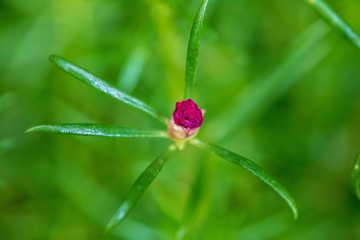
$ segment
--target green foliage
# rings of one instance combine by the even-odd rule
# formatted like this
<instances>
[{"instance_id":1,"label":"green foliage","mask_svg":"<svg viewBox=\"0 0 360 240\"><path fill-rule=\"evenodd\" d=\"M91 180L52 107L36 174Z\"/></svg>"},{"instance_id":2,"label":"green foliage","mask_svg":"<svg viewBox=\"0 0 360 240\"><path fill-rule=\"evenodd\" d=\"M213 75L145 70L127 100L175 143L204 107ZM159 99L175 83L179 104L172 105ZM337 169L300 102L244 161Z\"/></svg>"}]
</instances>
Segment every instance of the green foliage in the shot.
<instances>
[{"instance_id":1,"label":"green foliage","mask_svg":"<svg viewBox=\"0 0 360 240\"><path fill-rule=\"evenodd\" d=\"M146 130L113 127L104 125L84 124L63 124L59 125L48 125L36 126L27 130L27 132L45 132L67 134L91 136L124 137L167 137L171 139L165 132ZM77 79L94 88L147 113L160 120L161 119L155 110L147 104L109 85L99 77L92 73L60 57L52 55L49 59L57 66L64 71ZM107 226L105 231L108 231L125 218L133 208L150 184L155 178L162 168L169 156L169 153L176 149L175 145L170 147L168 151L153 161L149 167L141 174L125 197L116 213ZM298 214L296 205L293 199L284 187L280 184L264 170L249 159L233 153L223 148L203 143L199 140L193 139L191 142L195 145L212 151L219 156L235 164L243 167L272 187L288 204L292 210L296 219ZM187 63L186 77L185 98L190 97L195 75L196 68L198 60L198 54L200 46L200 33L207 4L207 0L203 0L195 17L189 41ZM178 145L178 139L173 139L174 143ZM183 144L178 148L182 150Z\"/></svg>"},{"instance_id":2,"label":"green foliage","mask_svg":"<svg viewBox=\"0 0 360 240\"><path fill-rule=\"evenodd\" d=\"M154 0L140 1L54 1L35 0L31 1L5 1L0 4L0 170L0 239L150 239L360 239L359 222L359 201L352 191L359 195L357 167L353 169L352 189L349 169L360 144L359 123L360 56L353 47L358 47L359 5L358 1L301 1L209 1L204 19L205 1ZM232 151L216 146L208 152L186 143L185 149L169 156L173 161L167 161L165 168L154 183L144 180L143 191L135 191L131 184L157 154L169 145L164 124L174 104L184 96L194 97L199 106L206 110L204 124L195 141L219 143ZM296 198L301 213L295 222L281 200L262 181L241 173L237 167L219 159L226 152L225 159L262 167L282 182ZM122 195L134 205L150 183L152 187L119 225L115 215L111 231L105 237L103 232L119 205ZM80 87L76 81L62 81L66 76L45 60L49 53L56 53L72 62L52 55L55 65L91 87ZM38 124L51 123L32 128L32 132L108 135L104 138L62 136L51 134L24 134L24 129ZM198 35L190 34L196 45L190 45L186 57L186 47L192 23ZM112 79L108 81L72 63L79 64ZM93 88L127 104L114 104L114 100L95 92ZM256 163L245 161L235 153L254 159ZM286 190L281 191L288 203L292 202ZM194 15L199 4L198 22L193 23ZM143 111L154 118L145 117L136 110ZM201 55L198 54L201 33ZM346 39L338 38L337 33L344 35ZM73 124L53 124L73 121ZM336 29L331 35L328 27ZM131 137L153 138L139 140ZM184 71L186 92L180 86L184 86Z\"/></svg>"},{"instance_id":3,"label":"green foliage","mask_svg":"<svg viewBox=\"0 0 360 240\"><path fill-rule=\"evenodd\" d=\"M162 131L143 129L130 128L126 128L115 126L104 125L98 124L88 124L68 124L48 125L44 125L36 126L27 130L28 133L33 132L45 132L63 134L73 135L92 136L99 136L119 138L128 138L130 137L137 138L141 137L146 138L166 138L167 136L166 132Z\"/></svg>"},{"instance_id":4,"label":"green foliage","mask_svg":"<svg viewBox=\"0 0 360 240\"><path fill-rule=\"evenodd\" d=\"M325 45L319 47L319 43L326 37L328 30L321 22L315 22L298 35L290 46L289 52L286 59L281 63L267 75L250 83L246 88L243 94L239 94L239 97L222 113L212 123L212 127L218 126L223 122L227 122L226 127L223 131L219 131L215 133L216 139L223 139L236 133L235 129L241 130L250 122L265 110L269 104L275 101L281 96L299 80L307 74L323 60L329 54L329 48Z\"/></svg>"},{"instance_id":5,"label":"green foliage","mask_svg":"<svg viewBox=\"0 0 360 240\"><path fill-rule=\"evenodd\" d=\"M355 162L352 173L353 184L354 186L355 192L358 198L360 199L360 156L359 154Z\"/></svg>"},{"instance_id":6,"label":"green foliage","mask_svg":"<svg viewBox=\"0 0 360 240\"><path fill-rule=\"evenodd\" d=\"M166 162L174 151L177 150L175 146L171 145L168 149L153 161L136 180L131 188L122 201L120 206L113 217L110 221L106 227L106 231L111 230L114 226L122 221L130 212L139 200L145 191L153 181L159 173L163 167Z\"/></svg>"},{"instance_id":7,"label":"green foliage","mask_svg":"<svg viewBox=\"0 0 360 240\"><path fill-rule=\"evenodd\" d=\"M345 38L349 40L353 45L359 49L360 49L360 38L358 34L334 11L324 0L308 0L309 4L312 5L315 9L324 19L326 21L338 31L345 36Z\"/></svg>"},{"instance_id":8,"label":"green foliage","mask_svg":"<svg viewBox=\"0 0 360 240\"><path fill-rule=\"evenodd\" d=\"M94 74L66 60L58 56L52 55L49 58L49 60L62 70L67 73L91 87L92 87L110 96L144 112L156 118L161 121L165 121L164 118L160 117L154 109L154 108L143 102L129 95L106 83L106 81Z\"/></svg>"},{"instance_id":9,"label":"green foliage","mask_svg":"<svg viewBox=\"0 0 360 240\"><path fill-rule=\"evenodd\" d=\"M220 157L234 164L244 168L256 176L275 190L286 202L289 206L293 212L295 219L297 218L298 214L298 210L295 202L291 196L282 184L281 184L276 180L266 171L252 161L245 157L241 156L221 147L211 144L207 144L196 139L191 141L191 143L197 146L208 150L214 153Z\"/></svg>"}]
</instances>

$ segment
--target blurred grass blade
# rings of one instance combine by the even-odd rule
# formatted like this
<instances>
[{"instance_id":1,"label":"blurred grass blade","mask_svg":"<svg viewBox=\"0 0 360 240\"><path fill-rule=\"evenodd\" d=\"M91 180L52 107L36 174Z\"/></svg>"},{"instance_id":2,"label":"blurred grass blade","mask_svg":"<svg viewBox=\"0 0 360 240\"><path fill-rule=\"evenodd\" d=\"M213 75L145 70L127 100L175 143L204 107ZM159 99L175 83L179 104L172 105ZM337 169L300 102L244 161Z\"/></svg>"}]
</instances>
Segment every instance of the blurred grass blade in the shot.
<instances>
[{"instance_id":1,"label":"blurred grass blade","mask_svg":"<svg viewBox=\"0 0 360 240\"><path fill-rule=\"evenodd\" d=\"M117 84L119 88L120 89L124 90L129 93L133 92L139 81L142 73L144 69L146 61L148 60L150 54L149 53L146 49L146 48L142 46L138 46L131 54L122 72L120 77L118 79L118 84Z\"/></svg>"},{"instance_id":2,"label":"blurred grass blade","mask_svg":"<svg viewBox=\"0 0 360 240\"><path fill-rule=\"evenodd\" d=\"M313 6L318 13L331 25L337 30L341 33L352 43L359 49L360 49L360 37L353 30L324 0L308 0L309 4Z\"/></svg>"},{"instance_id":3,"label":"blurred grass blade","mask_svg":"<svg viewBox=\"0 0 360 240\"><path fill-rule=\"evenodd\" d=\"M207 210L208 206L207 202L209 199L209 188L210 188L208 180L211 179L210 174L209 166L209 162L199 161L198 163L196 175L192 185L191 190L187 199L180 226L177 232L178 239L187 239L189 236L191 231L197 227L201 223L201 219Z\"/></svg>"},{"instance_id":4,"label":"blurred grass blade","mask_svg":"<svg viewBox=\"0 0 360 240\"><path fill-rule=\"evenodd\" d=\"M96 124L90 124L84 123L86 124L66 124L48 125L44 125L36 126L31 128L26 131L27 133L32 132L45 132L63 134L73 135L94 136L99 136L119 138L141 137L148 138L166 138L168 134L164 131L154 130L141 129L133 128L126 128L108 125Z\"/></svg>"},{"instance_id":5,"label":"blurred grass blade","mask_svg":"<svg viewBox=\"0 0 360 240\"><path fill-rule=\"evenodd\" d=\"M214 145L205 143L195 139L191 141L192 144L201 148L206 149L214 153L220 157L232 163L244 168L260 179L271 187L284 199L291 209L294 215L295 219L296 219L298 215L298 211L295 202L283 185L282 185L276 180L266 171L252 161L240 155L234 153L221 147Z\"/></svg>"},{"instance_id":6,"label":"blurred grass blade","mask_svg":"<svg viewBox=\"0 0 360 240\"><path fill-rule=\"evenodd\" d=\"M174 151L177 150L175 146L171 145L170 147L157 158L153 161L137 179L126 195L122 201L120 206L115 214L110 221L106 227L106 232L110 231L115 225L120 223L130 212L137 203L145 191L156 177L161 170L163 166L169 158Z\"/></svg>"},{"instance_id":7,"label":"blurred grass blade","mask_svg":"<svg viewBox=\"0 0 360 240\"><path fill-rule=\"evenodd\" d=\"M221 127L222 131L217 131L214 135L214 139L220 141L233 134L238 132L261 115L280 97L299 80L308 73L326 57L329 52L329 46L322 42L328 31L328 26L321 21L317 21L304 30L292 43L284 60L280 65L265 76L250 82L248 87L241 92L222 114L208 124L209 129L217 129Z\"/></svg>"},{"instance_id":8,"label":"blurred grass blade","mask_svg":"<svg viewBox=\"0 0 360 240\"><path fill-rule=\"evenodd\" d=\"M352 177L355 190L357 196L360 200L360 154L359 154L356 159L352 174Z\"/></svg>"},{"instance_id":9,"label":"blurred grass blade","mask_svg":"<svg viewBox=\"0 0 360 240\"><path fill-rule=\"evenodd\" d=\"M198 57L200 45L200 34L207 5L208 0L202 0L202 1L198 10L195 17L191 31L188 46L186 65L185 88L185 94L184 98L187 99L192 97L192 89L194 85L197 66L198 61Z\"/></svg>"},{"instance_id":10,"label":"blurred grass blade","mask_svg":"<svg viewBox=\"0 0 360 240\"><path fill-rule=\"evenodd\" d=\"M62 70L79 80L88 85L110 96L123 102L147 113L160 121L164 122L163 117L159 116L155 109L143 102L138 99L131 96L121 91L107 83L103 79L96 75L68 61L58 56L52 55L49 58L49 60Z\"/></svg>"}]
</instances>

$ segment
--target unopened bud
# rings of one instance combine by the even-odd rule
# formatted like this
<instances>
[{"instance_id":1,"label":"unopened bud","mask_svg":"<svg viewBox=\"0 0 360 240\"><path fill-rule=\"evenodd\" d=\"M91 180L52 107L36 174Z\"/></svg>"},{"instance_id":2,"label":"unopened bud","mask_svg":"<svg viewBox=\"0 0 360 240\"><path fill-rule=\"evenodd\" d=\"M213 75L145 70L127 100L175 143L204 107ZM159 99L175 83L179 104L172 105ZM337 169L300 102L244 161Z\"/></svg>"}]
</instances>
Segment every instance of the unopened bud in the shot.
<instances>
[{"instance_id":1,"label":"unopened bud","mask_svg":"<svg viewBox=\"0 0 360 240\"><path fill-rule=\"evenodd\" d=\"M176 103L175 109L170 120L168 124L168 133L170 137L176 140L184 140L195 136L197 133L204 120L203 115L204 115L204 111L198 108L197 104L190 99L182 101Z\"/></svg>"}]
</instances>

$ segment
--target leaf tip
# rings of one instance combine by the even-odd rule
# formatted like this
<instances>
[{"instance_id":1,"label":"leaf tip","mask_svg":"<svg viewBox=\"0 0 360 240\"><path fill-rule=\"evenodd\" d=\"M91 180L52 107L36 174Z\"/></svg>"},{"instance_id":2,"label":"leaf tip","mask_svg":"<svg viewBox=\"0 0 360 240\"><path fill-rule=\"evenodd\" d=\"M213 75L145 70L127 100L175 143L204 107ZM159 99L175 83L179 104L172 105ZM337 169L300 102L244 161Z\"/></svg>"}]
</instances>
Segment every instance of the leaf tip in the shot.
<instances>
[{"instance_id":1,"label":"leaf tip","mask_svg":"<svg viewBox=\"0 0 360 240\"><path fill-rule=\"evenodd\" d=\"M297 220L298 218L298 208L294 200L290 195L291 194L287 193L288 196L283 196L281 193L281 197L286 201L292 212L294 217L294 220Z\"/></svg>"},{"instance_id":2,"label":"leaf tip","mask_svg":"<svg viewBox=\"0 0 360 240\"><path fill-rule=\"evenodd\" d=\"M24 133L31 133L35 131L36 131L36 127L30 127L32 128L28 128L27 131L26 129Z\"/></svg>"},{"instance_id":3,"label":"leaf tip","mask_svg":"<svg viewBox=\"0 0 360 240\"><path fill-rule=\"evenodd\" d=\"M104 234L107 234L111 232L115 224L114 225L113 220L111 220L106 226L104 230Z\"/></svg>"},{"instance_id":4,"label":"leaf tip","mask_svg":"<svg viewBox=\"0 0 360 240\"><path fill-rule=\"evenodd\" d=\"M108 233L111 232L116 225L123 221L126 216L128 212L123 211L121 206L117 213L113 216L106 226L104 232L104 233Z\"/></svg>"},{"instance_id":5,"label":"leaf tip","mask_svg":"<svg viewBox=\"0 0 360 240\"><path fill-rule=\"evenodd\" d=\"M47 127L44 125L37 125L39 126L34 126L26 130L25 133L29 133L38 132L44 131L44 127Z\"/></svg>"},{"instance_id":6,"label":"leaf tip","mask_svg":"<svg viewBox=\"0 0 360 240\"><path fill-rule=\"evenodd\" d=\"M52 54L50 56L49 54L48 60L53 63L57 60L56 59L60 58L56 55Z\"/></svg>"},{"instance_id":7,"label":"leaf tip","mask_svg":"<svg viewBox=\"0 0 360 240\"><path fill-rule=\"evenodd\" d=\"M292 209L294 217L294 220L297 220L298 218L298 210L296 206L295 205L293 209Z\"/></svg>"}]
</instances>

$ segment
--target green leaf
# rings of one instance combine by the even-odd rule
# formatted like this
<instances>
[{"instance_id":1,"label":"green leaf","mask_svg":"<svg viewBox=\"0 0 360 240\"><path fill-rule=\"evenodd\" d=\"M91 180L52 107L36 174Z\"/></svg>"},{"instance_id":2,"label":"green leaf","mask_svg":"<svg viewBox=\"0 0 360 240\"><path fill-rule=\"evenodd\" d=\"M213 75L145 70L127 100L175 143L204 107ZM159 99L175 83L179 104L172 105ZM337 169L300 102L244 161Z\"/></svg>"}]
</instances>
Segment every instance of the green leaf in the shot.
<instances>
[{"instance_id":1,"label":"green leaf","mask_svg":"<svg viewBox=\"0 0 360 240\"><path fill-rule=\"evenodd\" d=\"M76 65L58 56L52 55L49 58L49 60L62 70L79 80L91 87L92 87L114 98L119 100L140 110L148 114L162 122L166 123L165 119L157 113L155 109L147 104L138 99L127 94L112 86L106 82L101 78L95 74Z\"/></svg>"},{"instance_id":2,"label":"green leaf","mask_svg":"<svg viewBox=\"0 0 360 240\"><path fill-rule=\"evenodd\" d=\"M120 223L130 212L137 203L145 191L153 181L161 170L164 165L171 155L176 149L172 144L170 147L151 163L145 170L137 179L133 185L125 196L120 205L120 206L108 224L106 228L106 232L110 231L115 225Z\"/></svg>"},{"instance_id":3,"label":"green leaf","mask_svg":"<svg viewBox=\"0 0 360 240\"><path fill-rule=\"evenodd\" d=\"M359 35L355 33L351 27L325 2L327 1L319 0L308 0L309 4L313 6L315 9L324 19L326 21L342 34L353 44L359 49L360 49L360 39Z\"/></svg>"},{"instance_id":4,"label":"green leaf","mask_svg":"<svg viewBox=\"0 0 360 240\"><path fill-rule=\"evenodd\" d=\"M126 92L133 92L139 81L147 61L150 56L150 54L147 49L140 45L135 48L132 52L128 59L124 69L123 70L120 77L119 77L117 86L121 89L126 90Z\"/></svg>"},{"instance_id":5,"label":"green leaf","mask_svg":"<svg viewBox=\"0 0 360 240\"><path fill-rule=\"evenodd\" d=\"M273 178L270 174L255 163L247 158L244 157L218 146L202 142L196 139L190 141L192 144L201 148L206 149L214 153L220 157L232 163L244 168L260 179L271 187L284 199L291 209L294 215L295 219L296 219L298 215L298 211L295 202L283 185Z\"/></svg>"},{"instance_id":6,"label":"green leaf","mask_svg":"<svg viewBox=\"0 0 360 240\"><path fill-rule=\"evenodd\" d=\"M94 136L101 136L118 138L141 137L149 138L151 137L166 138L168 134L164 131L154 130L141 129L133 128L125 128L116 126L96 124L90 124L84 123L86 124L67 124L47 125L43 125L32 127L25 132L48 132L53 133L73 135Z\"/></svg>"},{"instance_id":7,"label":"green leaf","mask_svg":"<svg viewBox=\"0 0 360 240\"><path fill-rule=\"evenodd\" d=\"M200 34L207 5L208 0L202 0L199 8L196 14L192 27L188 44L187 59L186 64L185 95L185 99L192 98L192 89L194 85L195 81L195 76L198 62L198 58L200 45Z\"/></svg>"},{"instance_id":8,"label":"green leaf","mask_svg":"<svg viewBox=\"0 0 360 240\"><path fill-rule=\"evenodd\" d=\"M356 194L359 199L360 199L360 153L355 161L355 162L352 174L352 178L355 191Z\"/></svg>"}]
</instances>

